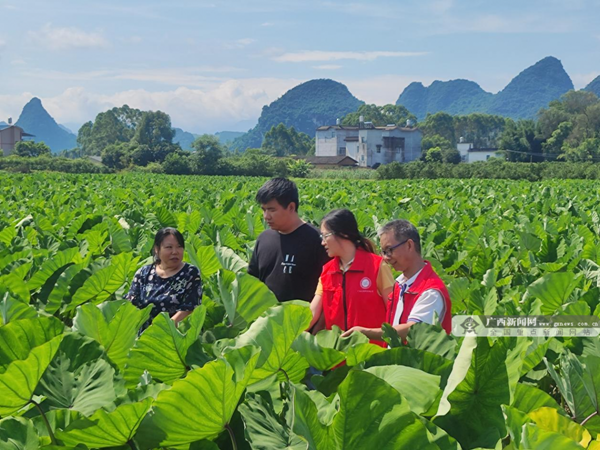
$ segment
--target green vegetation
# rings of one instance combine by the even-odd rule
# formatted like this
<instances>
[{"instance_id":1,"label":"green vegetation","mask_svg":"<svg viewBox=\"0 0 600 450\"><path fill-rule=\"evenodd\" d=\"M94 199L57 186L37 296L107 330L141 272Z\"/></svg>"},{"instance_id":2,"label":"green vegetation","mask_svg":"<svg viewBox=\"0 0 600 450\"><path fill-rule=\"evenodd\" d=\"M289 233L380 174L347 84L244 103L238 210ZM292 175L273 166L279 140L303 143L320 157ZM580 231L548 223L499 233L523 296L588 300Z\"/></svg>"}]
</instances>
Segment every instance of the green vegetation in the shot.
<instances>
[{"instance_id":1,"label":"green vegetation","mask_svg":"<svg viewBox=\"0 0 600 450\"><path fill-rule=\"evenodd\" d=\"M416 124L416 116L403 106L390 104L382 106L372 105L360 105L357 111L350 113L343 117L341 124L345 126L357 126L362 115L365 122L371 122L376 126L385 126L389 124L393 124L404 127L408 119Z\"/></svg>"},{"instance_id":2,"label":"green vegetation","mask_svg":"<svg viewBox=\"0 0 600 450\"><path fill-rule=\"evenodd\" d=\"M294 155L299 156L310 155L314 155L315 151L315 140L306 134L301 132L297 132L294 127L287 128L284 124L280 123L279 125L273 127L265 134L261 149L268 155L281 157Z\"/></svg>"},{"instance_id":3,"label":"green vegetation","mask_svg":"<svg viewBox=\"0 0 600 450\"><path fill-rule=\"evenodd\" d=\"M312 336L305 332L311 313L302 301L279 305L264 285L244 272L253 242L264 227L254 195L263 180L239 177L177 177L147 174L108 175L0 174L0 319L0 446L8 448L118 448L255 449L272 448L345 450L375 448L488 449L597 448L599 429L600 355L596 337L453 337L436 325L420 324L411 329L406 346L389 337L392 350L372 345L360 334L342 340L337 329ZM537 183L490 180L387 181L299 181L302 217L315 225L331 208L348 207L356 213L360 229L374 239L377 226L392 218L408 218L423 232L422 251L449 286L454 314L537 315L600 315L600 223L595 211L600 199L595 182L551 181ZM149 261L153 234L162 226L175 226L186 235L186 260L200 267L205 287L202 305L178 327L163 313L138 337L138 329L150 313L121 300L137 268ZM307 391L305 378L309 365L325 372L310 378L317 390Z\"/></svg>"},{"instance_id":4,"label":"green vegetation","mask_svg":"<svg viewBox=\"0 0 600 450\"><path fill-rule=\"evenodd\" d=\"M335 124L336 120L357 109L362 103L351 94L345 85L331 80L321 79L319 80L312 80L299 85L288 91L280 98L269 105L264 106L257 125L247 133L233 141L230 148L242 151L248 148L257 148L261 146L266 133L274 127L282 123L287 127L294 127L296 131L307 134L312 138L317 126Z\"/></svg>"}]
</instances>

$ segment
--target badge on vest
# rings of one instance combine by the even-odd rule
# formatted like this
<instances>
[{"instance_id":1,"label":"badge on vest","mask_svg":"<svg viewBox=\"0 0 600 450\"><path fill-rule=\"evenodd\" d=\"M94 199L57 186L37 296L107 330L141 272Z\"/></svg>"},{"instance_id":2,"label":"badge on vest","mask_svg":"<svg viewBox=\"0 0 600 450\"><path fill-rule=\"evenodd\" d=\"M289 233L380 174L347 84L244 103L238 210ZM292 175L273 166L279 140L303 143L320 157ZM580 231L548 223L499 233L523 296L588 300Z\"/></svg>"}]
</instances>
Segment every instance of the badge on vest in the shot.
<instances>
[{"instance_id":1,"label":"badge on vest","mask_svg":"<svg viewBox=\"0 0 600 450\"><path fill-rule=\"evenodd\" d=\"M365 290L370 288L372 284L371 280L369 278L365 277L360 280L360 287Z\"/></svg>"}]
</instances>

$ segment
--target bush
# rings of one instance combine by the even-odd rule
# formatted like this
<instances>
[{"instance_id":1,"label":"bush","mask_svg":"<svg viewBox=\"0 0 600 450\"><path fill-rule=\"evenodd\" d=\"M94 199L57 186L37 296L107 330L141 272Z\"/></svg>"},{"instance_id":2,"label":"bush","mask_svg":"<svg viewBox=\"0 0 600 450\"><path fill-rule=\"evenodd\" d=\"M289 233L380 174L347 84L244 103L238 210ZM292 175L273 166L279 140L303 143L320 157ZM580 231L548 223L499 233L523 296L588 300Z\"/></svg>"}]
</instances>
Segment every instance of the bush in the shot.
<instances>
[{"instance_id":1,"label":"bush","mask_svg":"<svg viewBox=\"0 0 600 450\"><path fill-rule=\"evenodd\" d=\"M432 163L426 163L419 161L403 164L396 162L381 166L376 170L378 179L460 178L528 180L529 181L537 181L547 179L600 179L600 164L582 163L548 162L535 163L509 162L498 159L491 159L486 162L477 162L468 164Z\"/></svg>"},{"instance_id":2,"label":"bush","mask_svg":"<svg viewBox=\"0 0 600 450\"><path fill-rule=\"evenodd\" d=\"M45 155L40 157L32 158L27 158L15 156L0 158L0 170L27 173L33 171L50 171L70 173L112 173L113 171L107 167L95 164L85 159L72 159L61 157L54 157Z\"/></svg>"}]
</instances>

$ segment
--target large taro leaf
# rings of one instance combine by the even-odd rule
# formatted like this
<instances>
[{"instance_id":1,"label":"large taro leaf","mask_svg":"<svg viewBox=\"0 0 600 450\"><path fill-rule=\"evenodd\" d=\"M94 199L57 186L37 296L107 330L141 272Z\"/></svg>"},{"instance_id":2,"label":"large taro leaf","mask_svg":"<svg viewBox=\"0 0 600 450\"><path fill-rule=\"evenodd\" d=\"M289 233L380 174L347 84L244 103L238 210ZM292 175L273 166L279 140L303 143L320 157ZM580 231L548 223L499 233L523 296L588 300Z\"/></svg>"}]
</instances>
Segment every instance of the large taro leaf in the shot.
<instances>
[{"instance_id":1,"label":"large taro leaf","mask_svg":"<svg viewBox=\"0 0 600 450\"><path fill-rule=\"evenodd\" d=\"M315 391L308 391L302 386L293 385L294 399L294 420L291 425L294 432L308 441L310 450L331 450L336 449L333 427L331 425L337 411L327 400L323 395Z\"/></svg>"},{"instance_id":2,"label":"large taro leaf","mask_svg":"<svg viewBox=\"0 0 600 450\"><path fill-rule=\"evenodd\" d=\"M450 360L454 358L457 344L455 339L447 334L439 325L432 325L422 322L411 326L406 339L410 347L434 353Z\"/></svg>"},{"instance_id":3,"label":"large taro leaf","mask_svg":"<svg viewBox=\"0 0 600 450\"><path fill-rule=\"evenodd\" d=\"M74 309L79 305L89 301L98 304L108 299L127 281L135 270L140 257L133 257L132 253L120 253L111 259L110 265L99 270L86 280L82 286L76 291L72 298L71 303L67 306L67 311Z\"/></svg>"},{"instance_id":4,"label":"large taro leaf","mask_svg":"<svg viewBox=\"0 0 600 450\"><path fill-rule=\"evenodd\" d=\"M157 316L150 327L146 329L130 352L125 369L125 378L129 387L136 386L145 370L155 379L169 384L185 375L191 366L191 362L187 358L189 349L198 339L207 312L203 305L195 309L188 319L190 326L184 335L178 330L176 325L165 312Z\"/></svg>"},{"instance_id":5,"label":"large taro leaf","mask_svg":"<svg viewBox=\"0 0 600 450\"><path fill-rule=\"evenodd\" d=\"M41 287L59 271L76 260L79 262L81 258L78 247L72 247L57 253L52 257L45 260L38 271L34 273L27 283L27 288L30 290L34 290Z\"/></svg>"},{"instance_id":6,"label":"large taro leaf","mask_svg":"<svg viewBox=\"0 0 600 450\"><path fill-rule=\"evenodd\" d=\"M241 272L246 270L248 263L239 257L232 249L226 247L216 246L215 249L215 253L218 260L222 267L223 268L232 272L236 273Z\"/></svg>"},{"instance_id":7,"label":"large taro leaf","mask_svg":"<svg viewBox=\"0 0 600 450\"><path fill-rule=\"evenodd\" d=\"M308 443L291 431L286 423L277 417L270 399L254 393L247 393L244 401L239 407L245 426L245 435L247 440L250 444L252 450L269 450L273 449L290 450L304 450L308 449Z\"/></svg>"},{"instance_id":8,"label":"large taro leaf","mask_svg":"<svg viewBox=\"0 0 600 450\"><path fill-rule=\"evenodd\" d=\"M310 324L312 315L308 307L292 302L287 302L270 309L254 322L246 332L231 341L230 345L224 348L225 353L235 349L251 345L261 348L261 352L255 369L250 380L250 384L260 381L280 371L286 377L294 381L301 381L308 366L306 360L292 349L293 342Z\"/></svg>"},{"instance_id":9,"label":"large taro leaf","mask_svg":"<svg viewBox=\"0 0 600 450\"><path fill-rule=\"evenodd\" d=\"M529 423L523 426L523 431L521 441L520 449L525 450L580 450L585 448L580 445L576 442L563 434L557 432L547 431L533 424Z\"/></svg>"},{"instance_id":10,"label":"large taro leaf","mask_svg":"<svg viewBox=\"0 0 600 450\"><path fill-rule=\"evenodd\" d=\"M32 398L34 391L46 369L52 360L63 338L63 335L58 335L46 343L32 349L27 358L23 360L17 360L8 365L4 373L0 374L0 392L2 392L2 396L0 396L0 416L10 415L28 404Z\"/></svg>"},{"instance_id":11,"label":"large taro leaf","mask_svg":"<svg viewBox=\"0 0 600 450\"><path fill-rule=\"evenodd\" d=\"M155 448L159 446L171 446L184 445L203 439L215 439L229 422L248 383L258 360L259 351L252 347L244 347L228 353L224 357L208 363L202 367L189 371L185 378L174 382L171 389L161 391L153 405L153 412L142 424L135 437L143 448Z\"/></svg>"},{"instance_id":12,"label":"large taro leaf","mask_svg":"<svg viewBox=\"0 0 600 450\"><path fill-rule=\"evenodd\" d=\"M97 448L114 447L127 444L133 437L149 409L153 399L149 397L139 402L120 405L111 413L99 408L90 418L82 418L73 422L64 430L60 430L55 433L57 439L61 440L65 445L74 447L80 444L84 444L89 448Z\"/></svg>"},{"instance_id":13,"label":"large taro leaf","mask_svg":"<svg viewBox=\"0 0 600 450\"><path fill-rule=\"evenodd\" d=\"M86 304L78 307L73 323L73 330L78 332L95 340L102 345L110 360L116 364L120 371L123 371L127 360L127 356L137 336L137 332L142 324L148 320L152 306L149 306L142 310L127 301L112 301L96 306L92 304Z\"/></svg>"},{"instance_id":14,"label":"large taro leaf","mask_svg":"<svg viewBox=\"0 0 600 450\"><path fill-rule=\"evenodd\" d=\"M331 419L331 413L320 417L317 406L307 393L300 389L296 389L294 432L306 439L309 443L309 448L317 450L390 449L409 448L413 449L428 448L437 448L429 442L426 427L410 409L408 403L399 392L382 379L368 372L352 370L339 388L339 412Z\"/></svg>"},{"instance_id":15,"label":"large taro leaf","mask_svg":"<svg viewBox=\"0 0 600 450\"><path fill-rule=\"evenodd\" d=\"M554 399L550 395L534 386L526 384L518 383L516 387L515 392L511 406L525 413L528 413L536 410L542 407L548 407L553 408L565 415L566 414Z\"/></svg>"},{"instance_id":16,"label":"large taro leaf","mask_svg":"<svg viewBox=\"0 0 600 450\"><path fill-rule=\"evenodd\" d=\"M367 372L377 376L385 381L400 393L408 401L411 410L417 414L424 414L434 402L440 390L440 376L430 374L420 370L411 367L396 365L391 366L376 366L366 369Z\"/></svg>"},{"instance_id":17,"label":"large taro leaf","mask_svg":"<svg viewBox=\"0 0 600 450\"><path fill-rule=\"evenodd\" d=\"M553 408L547 407L542 407L528 414L531 419L535 422L540 429L547 431L557 432L562 434L578 443L584 447L587 447L593 437L584 427L563 415L559 414L559 411Z\"/></svg>"},{"instance_id":18,"label":"large taro leaf","mask_svg":"<svg viewBox=\"0 0 600 450\"><path fill-rule=\"evenodd\" d=\"M7 450L36 450L41 447L40 440L33 423L31 421L21 417L10 417L0 421L0 449Z\"/></svg>"},{"instance_id":19,"label":"large taro leaf","mask_svg":"<svg viewBox=\"0 0 600 450\"><path fill-rule=\"evenodd\" d=\"M578 423L586 420L586 428L595 433L600 433L600 409L599 405L600 399L600 357L590 355L580 359L571 353L567 351L560 356L560 375L555 369L552 364L545 360L549 372L570 410Z\"/></svg>"},{"instance_id":20,"label":"large taro leaf","mask_svg":"<svg viewBox=\"0 0 600 450\"><path fill-rule=\"evenodd\" d=\"M0 325L5 325L13 321L21 319L33 318L37 316L37 312L33 307L28 304L14 298L9 293L5 293L0 303Z\"/></svg>"},{"instance_id":21,"label":"large taro leaf","mask_svg":"<svg viewBox=\"0 0 600 450\"><path fill-rule=\"evenodd\" d=\"M526 295L540 299L542 301L541 314L552 314L568 301L569 297L579 282L581 274L576 275L571 272L557 272L553 273L549 273L532 283L527 289Z\"/></svg>"},{"instance_id":22,"label":"large taro leaf","mask_svg":"<svg viewBox=\"0 0 600 450\"><path fill-rule=\"evenodd\" d=\"M53 338L63 333L64 325L61 321L53 317L34 317L36 318L18 320L11 322L4 326L0 327L0 373L4 372L9 364L16 360L22 360L26 359L32 349L47 342Z\"/></svg>"},{"instance_id":23,"label":"large taro leaf","mask_svg":"<svg viewBox=\"0 0 600 450\"><path fill-rule=\"evenodd\" d=\"M429 374L440 376L440 386L445 386L453 366L453 362L442 357L436 354L421 350L405 347L399 347L383 351L375 354L365 361L365 368L380 366L397 365L405 366L420 370Z\"/></svg>"},{"instance_id":24,"label":"large taro leaf","mask_svg":"<svg viewBox=\"0 0 600 450\"><path fill-rule=\"evenodd\" d=\"M196 249L194 246L186 247L186 252L191 263L198 267L201 273L202 278L206 279L217 272L222 268L221 264L216 254L214 246L198 246Z\"/></svg>"},{"instance_id":25,"label":"large taro leaf","mask_svg":"<svg viewBox=\"0 0 600 450\"><path fill-rule=\"evenodd\" d=\"M504 436L506 431L504 419L500 405L510 403L511 395L510 377L506 362L507 348L499 341L490 348L487 338L465 338L455 362L455 366L444 391L434 423L445 430L453 437L457 439L463 448L468 449L479 447L495 447L497 442Z\"/></svg>"},{"instance_id":26,"label":"large taro leaf","mask_svg":"<svg viewBox=\"0 0 600 450\"><path fill-rule=\"evenodd\" d=\"M368 339L363 335L359 333L354 333L348 338L341 338L342 331L335 325L332 330L323 330L314 335L307 333L300 334L293 343L292 348L300 353L309 363L313 367L319 370L329 370L345 360L344 350L353 348L352 345L368 345L382 349L379 346L368 344ZM348 345L351 339L352 344Z\"/></svg>"},{"instance_id":27,"label":"large taro leaf","mask_svg":"<svg viewBox=\"0 0 600 450\"><path fill-rule=\"evenodd\" d=\"M249 324L256 319L269 308L278 305L278 301L274 294L270 291L266 285L256 278L244 272L235 273L235 278L231 283L227 283L222 277L219 277L219 287L221 294L221 300L227 313L229 324L237 328L243 329Z\"/></svg>"},{"instance_id":28,"label":"large taro leaf","mask_svg":"<svg viewBox=\"0 0 600 450\"><path fill-rule=\"evenodd\" d=\"M64 338L54 358L44 374L36 390L36 394L45 396L47 404L54 408L61 408L74 410L86 415L91 415L99 408L110 405L115 399L114 369L108 362L100 358L103 352L98 343L91 339L76 333L68 333Z\"/></svg>"}]
</instances>

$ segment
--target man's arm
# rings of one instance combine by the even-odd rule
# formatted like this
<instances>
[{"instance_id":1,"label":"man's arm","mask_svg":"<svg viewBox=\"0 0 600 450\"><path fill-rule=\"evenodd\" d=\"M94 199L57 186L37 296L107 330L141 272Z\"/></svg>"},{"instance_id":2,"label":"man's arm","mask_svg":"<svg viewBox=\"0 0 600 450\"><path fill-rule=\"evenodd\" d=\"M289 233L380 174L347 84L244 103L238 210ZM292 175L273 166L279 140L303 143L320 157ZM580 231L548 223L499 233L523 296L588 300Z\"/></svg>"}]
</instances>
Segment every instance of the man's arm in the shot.
<instances>
[{"instance_id":1,"label":"man's arm","mask_svg":"<svg viewBox=\"0 0 600 450\"><path fill-rule=\"evenodd\" d=\"M341 337L347 337L351 335L354 331L361 332L371 340L383 340L383 330L380 328L365 328L367 327L354 326L342 334ZM405 339L408 334L410 327L418 322L409 322L405 324L399 324L392 327L396 330L400 338Z\"/></svg>"},{"instance_id":2,"label":"man's arm","mask_svg":"<svg viewBox=\"0 0 600 450\"><path fill-rule=\"evenodd\" d=\"M249 274L259 279L258 251L258 241L257 241L254 248L247 270L248 274Z\"/></svg>"},{"instance_id":3,"label":"man's arm","mask_svg":"<svg viewBox=\"0 0 600 450\"><path fill-rule=\"evenodd\" d=\"M401 339L405 339L409 331L410 327L416 323L421 322L432 324L435 313L441 320L445 312L445 304L442 296L439 291L431 289L423 292L413 307L406 324L400 324L392 326L397 332ZM347 337L354 331L358 331L366 335L369 339L376 340L382 340L383 330L379 328L368 328L355 326L342 334L342 337Z\"/></svg>"}]
</instances>

